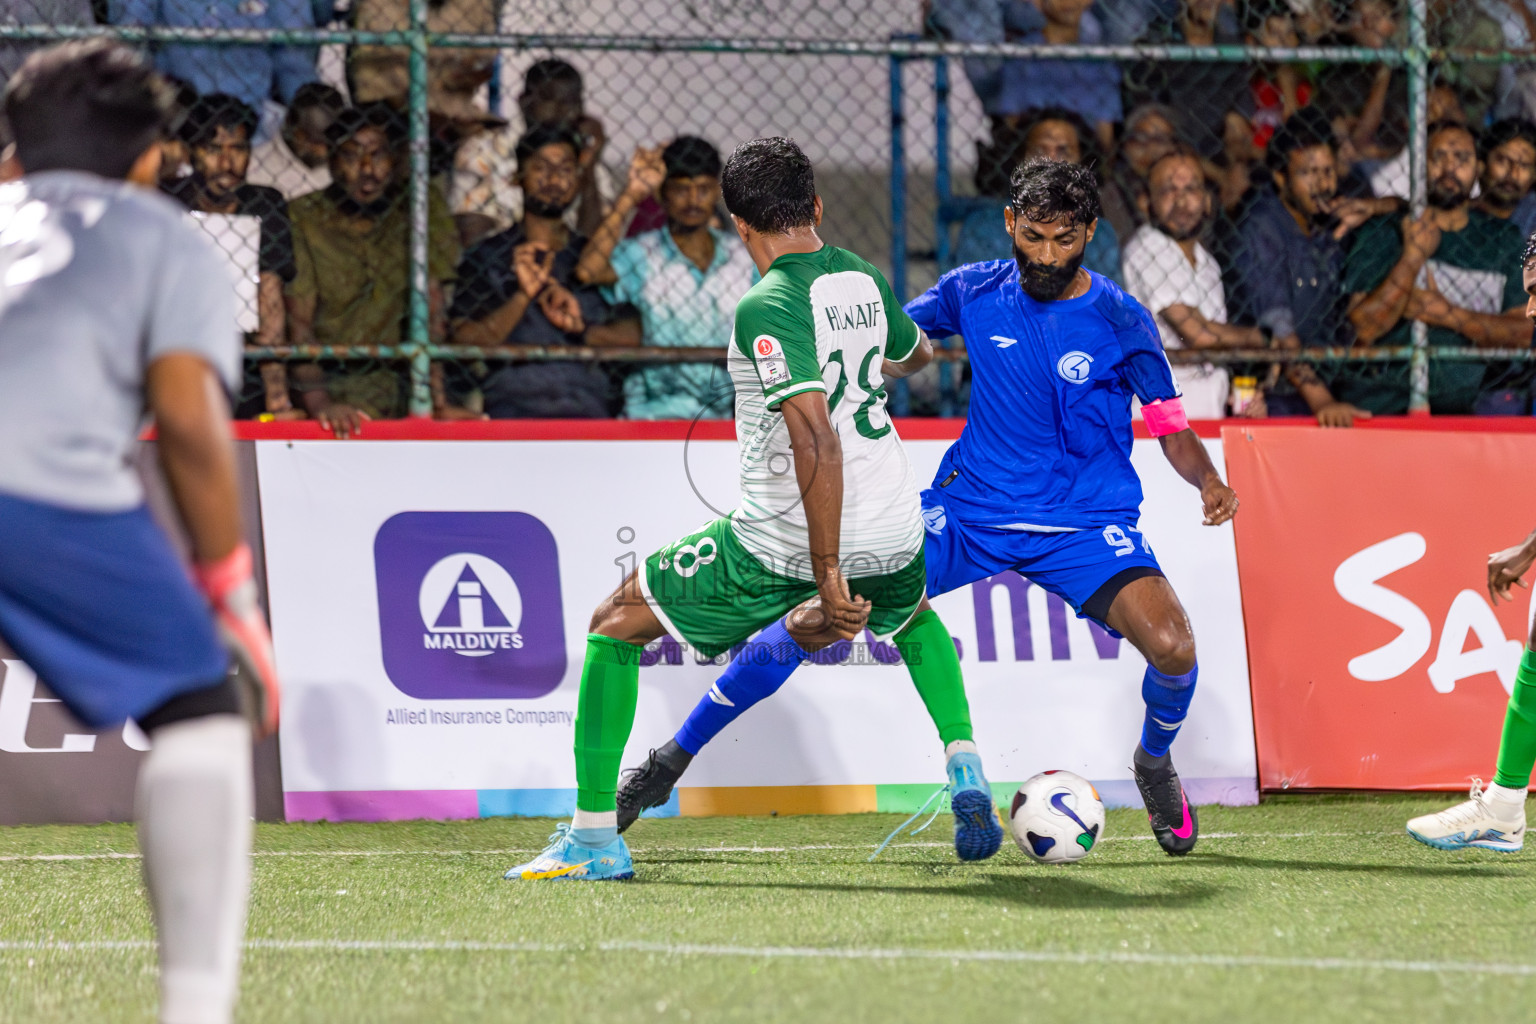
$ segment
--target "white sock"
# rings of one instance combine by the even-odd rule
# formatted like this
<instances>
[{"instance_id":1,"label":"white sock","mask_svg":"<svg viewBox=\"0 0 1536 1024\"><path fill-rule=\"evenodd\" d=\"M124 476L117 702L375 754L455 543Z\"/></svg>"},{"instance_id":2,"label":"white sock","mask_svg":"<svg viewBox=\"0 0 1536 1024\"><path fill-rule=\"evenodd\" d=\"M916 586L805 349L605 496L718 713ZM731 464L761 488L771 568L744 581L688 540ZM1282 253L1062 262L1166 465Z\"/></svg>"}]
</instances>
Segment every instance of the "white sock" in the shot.
<instances>
[{"instance_id":1,"label":"white sock","mask_svg":"<svg viewBox=\"0 0 1536 1024\"><path fill-rule=\"evenodd\" d=\"M616 811L600 812L592 812L578 809L574 812L571 826L573 830L580 829L617 829Z\"/></svg>"},{"instance_id":2,"label":"white sock","mask_svg":"<svg viewBox=\"0 0 1536 1024\"><path fill-rule=\"evenodd\" d=\"M229 1024L238 992L238 974L250 879L250 848L254 808L250 727L241 715L221 714L180 721L156 729L138 779L136 796L139 842L160 947L161 1024Z\"/></svg>"},{"instance_id":3,"label":"white sock","mask_svg":"<svg viewBox=\"0 0 1536 1024\"><path fill-rule=\"evenodd\" d=\"M1527 792L1524 788L1518 788L1504 787L1497 784L1490 784L1484 792L1485 800L1501 810L1510 810L1523 809L1526 800Z\"/></svg>"},{"instance_id":4,"label":"white sock","mask_svg":"<svg viewBox=\"0 0 1536 1024\"><path fill-rule=\"evenodd\" d=\"M967 740L955 740L946 745L945 750L946 760L958 753L978 754L978 750L974 742Z\"/></svg>"}]
</instances>

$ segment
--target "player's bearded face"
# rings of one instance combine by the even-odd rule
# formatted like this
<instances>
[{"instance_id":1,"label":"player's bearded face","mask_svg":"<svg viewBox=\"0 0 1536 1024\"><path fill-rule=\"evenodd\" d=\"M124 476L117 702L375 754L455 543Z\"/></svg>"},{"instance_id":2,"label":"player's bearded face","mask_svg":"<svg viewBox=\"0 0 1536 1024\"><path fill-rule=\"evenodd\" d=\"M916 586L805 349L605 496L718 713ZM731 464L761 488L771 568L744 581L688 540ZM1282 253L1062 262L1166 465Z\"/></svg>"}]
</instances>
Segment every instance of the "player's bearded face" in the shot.
<instances>
[{"instance_id":1,"label":"player's bearded face","mask_svg":"<svg viewBox=\"0 0 1536 1024\"><path fill-rule=\"evenodd\" d=\"M1025 293L1038 302L1055 302L1072 284L1083 260L1086 243L1086 227L1081 225L1032 224L1020 216L1015 220L1012 242L1014 256L1019 269L1021 286ZM1022 234L1033 252L1026 251L1019 241ZM1046 231L1053 237L1044 237Z\"/></svg>"}]
</instances>

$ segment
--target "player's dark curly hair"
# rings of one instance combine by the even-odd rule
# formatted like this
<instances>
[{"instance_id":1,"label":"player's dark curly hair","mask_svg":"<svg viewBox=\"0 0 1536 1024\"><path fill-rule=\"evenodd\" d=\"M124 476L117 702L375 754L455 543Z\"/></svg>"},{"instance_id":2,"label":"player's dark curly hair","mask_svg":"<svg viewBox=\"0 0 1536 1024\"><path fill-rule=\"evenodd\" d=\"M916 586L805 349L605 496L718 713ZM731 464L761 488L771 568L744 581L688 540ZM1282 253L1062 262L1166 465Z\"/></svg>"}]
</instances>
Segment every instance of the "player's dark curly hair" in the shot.
<instances>
[{"instance_id":1,"label":"player's dark curly hair","mask_svg":"<svg viewBox=\"0 0 1536 1024\"><path fill-rule=\"evenodd\" d=\"M752 140L737 147L726 162L721 175L722 196L729 212L745 221L752 230L767 234L777 234L814 224L816 192L811 162L794 142L782 136Z\"/></svg>"},{"instance_id":2,"label":"player's dark curly hair","mask_svg":"<svg viewBox=\"0 0 1536 1024\"><path fill-rule=\"evenodd\" d=\"M247 143L254 137L258 123L258 116L253 108L234 96L215 92L201 97L189 108L177 135L190 146L201 146L213 140L218 128L234 129L245 128Z\"/></svg>"},{"instance_id":3,"label":"player's dark curly hair","mask_svg":"<svg viewBox=\"0 0 1536 1024\"><path fill-rule=\"evenodd\" d=\"M1100 217L1101 205L1097 182L1091 169L1082 165L1036 157L1027 160L1016 169L1011 177L1009 202L1015 214L1037 222L1087 225Z\"/></svg>"},{"instance_id":4,"label":"player's dark curly hair","mask_svg":"<svg viewBox=\"0 0 1536 1024\"><path fill-rule=\"evenodd\" d=\"M138 158L163 137L176 95L162 77L132 48L102 39L67 42L33 54L9 81L3 104L3 115L10 127L18 159L28 173L50 170L77 170L117 179L126 177Z\"/></svg>"},{"instance_id":5,"label":"player's dark curly hair","mask_svg":"<svg viewBox=\"0 0 1536 1024\"><path fill-rule=\"evenodd\" d=\"M1521 263L1522 268L1529 266L1534 261L1536 261L1536 232L1534 232L1526 241Z\"/></svg>"}]
</instances>

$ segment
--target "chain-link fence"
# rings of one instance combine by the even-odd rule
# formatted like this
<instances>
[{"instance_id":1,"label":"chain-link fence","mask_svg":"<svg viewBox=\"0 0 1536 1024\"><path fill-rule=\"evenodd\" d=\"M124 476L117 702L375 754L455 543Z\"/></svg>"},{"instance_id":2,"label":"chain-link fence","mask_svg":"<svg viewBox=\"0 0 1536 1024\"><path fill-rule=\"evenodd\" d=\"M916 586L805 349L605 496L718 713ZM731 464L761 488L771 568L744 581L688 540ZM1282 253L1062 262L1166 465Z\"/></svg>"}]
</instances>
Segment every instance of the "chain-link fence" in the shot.
<instances>
[{"instance_id":1,"label":"chain-link fence","mask_svg":"<svg viewBox=\"0 0 1536 1024\"><path fill-rule=\"evenodd\" d=\"M1152 309L1194 415L1433 411L1529 413L1532 369L1520 266L1524 239L1536 225L1536 12L1522 0L954 0L882 5L839 0L534 0L351 0L0 0L0 76L47 40L106 33L146 47L181 89L181 128L164 144L163 185L213 237L238 280L249 351L240 415L284 418L352 407L374 416L728 416L730 386L722 368L736 301L757 277L718 200L719 160L741 141L769 133L795 137L813 161L826 211L822 237L870 258L908 298L960 263L1014 255L1002 218L1012 168L1036 154L1092 164L1100 178L1103 212L1083 260ZM963 414L968 390L962 342L933 371L893 389L896 412Z\"/></svg>"}]
</instances>

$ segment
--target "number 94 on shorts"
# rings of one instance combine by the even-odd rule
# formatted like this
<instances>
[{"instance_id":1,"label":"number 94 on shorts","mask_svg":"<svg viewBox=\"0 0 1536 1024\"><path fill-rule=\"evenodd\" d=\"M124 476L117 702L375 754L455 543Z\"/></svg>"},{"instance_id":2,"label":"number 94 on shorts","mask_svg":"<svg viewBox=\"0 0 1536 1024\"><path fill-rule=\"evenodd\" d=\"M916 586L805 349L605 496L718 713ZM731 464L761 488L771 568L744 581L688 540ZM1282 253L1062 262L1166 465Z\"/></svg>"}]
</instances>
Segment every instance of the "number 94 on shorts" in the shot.
<instances>
[{"instance_id":1,"label":"number 94 on shorts","mask_svg":"<svg viewBox=\"0 0 1536 1024\"><path fill-rule=\"evenodd\" d=\"M658 619L676 639L684 640L708 658L719 655L779 618L818 592L813 582L793 577L809 575L809 566L780 567L794 575L776 571L746 549L734 534L729 517L722 517L647 557L639 575L642 589ZM873 561L845 565L851 593L869 599L873 606L867 626L878 639L888 638L909 621L924 596L925 568L921 550L877 564Z\"/></svg>"}]
</instances>

